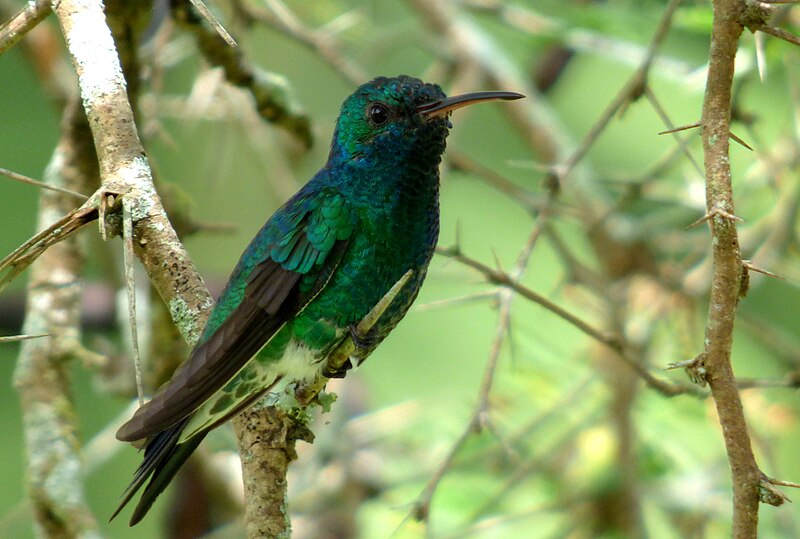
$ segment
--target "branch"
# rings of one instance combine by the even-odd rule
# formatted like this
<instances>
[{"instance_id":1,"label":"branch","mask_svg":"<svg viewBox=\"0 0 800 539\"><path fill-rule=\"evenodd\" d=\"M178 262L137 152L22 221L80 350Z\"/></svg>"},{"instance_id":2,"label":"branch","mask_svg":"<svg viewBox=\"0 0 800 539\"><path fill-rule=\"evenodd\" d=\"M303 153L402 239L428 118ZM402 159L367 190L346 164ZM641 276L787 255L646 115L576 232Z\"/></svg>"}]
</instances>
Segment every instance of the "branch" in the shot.
<instances>
[{"instance_id":1,"label":"branch","mask_svg":"<svg viewBox=\"0 0 800 539\"><path fill-rule=\"evenodd\" d=\"M43 251L31 270L27 291L27 304L24 332L28 334L50 334L49 338L29 340L22 344L14 376L14 384L20 396L27 458L28 490L39 535L46 537L81 537L96 536L98 525L85 500L84 475L76 414L73 407L69 376L70 361L80 355L81 272L83 268L84 250L77 238L72 237ZM47 183L78 191L91 189L90 183L97 176L96 159L90 144L86 144L88 127L75 98L68 107L62 129L62 135L45 174ZM46 190L40 194L38 228L46 228L72 207L73 195Z\"/></svg>"},{"instance_id":2,"label":"branch","mask_svg":"<svg viewBox=\"0 0 800 539\"><path fill-rule=\"evenodd\" d=\"M313 139L309 118L303 111L290 90L288 82L284 77L258 69L248 61L239 47L232 47L229 43L208 20L200 17L192 9L187 2L172 2L172 15L177 24L194 35L199 49L210 64L222 68L228 82L249 92L255 101L256 109L262 118L285 129L300 140L307 147L312 147ZM197 6L193 0L192 5Z\"/></svg>"},{"instance_id":3,"label":"branch","mask_svg":"<svg viewBox=\"0 0 800 539\"><path fill-rule=\"evenodd\" d=\"M706 182L706 201L712 236L713 273L704 347L699 363L704 367L721 426L731 469L733 492L733 538L756 538L758 521L758 488L761 475L754 457L742 406L731 363L731 352L735 315L740 293L742 266L735 220L728 217L734 215L733 195L729 157L729 142L731 101L735 54L743 27L739 20L742 3L736 0L715 0L708 75L701 119Z\"/></svg>"},{"instance_id":4,"label":"branch","mask_svg":"<svg viewBox=\"0 0 800 539\"><path fill-rule=\"evenodd\" d=\"M496 432L496 428L493 423L490 414L490 395L493 385L504 338L510 334L511 314L511 306L514 295L513 289L503 287L495 294L499 302L498 318L493 339L478 395L478 401L462 434L453 445L444 461L433 475L414 505L414 515L417 520L423 520L429 527L430 505L434 494L445 474L452 466L456 456L466 443L470 436L486 429ZM523 276L533 250L549 217L549 211L541 212L537 221L529 236L528 240L520 253L511 278L517 284Z\"/></svg>"},{"instance_id":5,"label":"branch","mask_svg":"<svg viewBox=\"0 0 800 539\"><path fill-rule=\"evenodd\" d=\"M245 519L248 539L266 537L288 537L291 529L287 504L287 474L290 463L297 458L295 447L296 439L313 442L313 432L288 409L270 405L262 399L235 417L232 422L240 453L244 485Z\"/></svg>"},{"instance_id":6,"label":"branch","mask_svg":"<svg viewBox=\"0 0 800 539\"><path fill-rule=\"evenodd\" d=\"M525 298L549 310L587 335L615 352L617 356L635 371L649 386L665 396L673 396L686 393L696 396L704 396L702 392L693 387L664 381L654 376L647 368L634 358L625 353L617 336L603 334L601 331L532 290L520 284L507 274L489 267L476 260L466 256L457 247L443 248L438 246L436 253L453 259L480 272L488 282L510 288Z\"/></svg>"},{"instance_id":7,"label":"branch","mask_svg":"<svg viewBox=\"0 0 800 539\"><path fill-rule=\"evenodd\" d=\"M50 0L36 0L28 3L24 8L8 21L0 27L0 55L12 47L37 25L51 13Z\"/></svg>"},{"instance_id":8,"label":"branch","mask_svg":"<svg viewBox=\"0 0 800 539\"><path fill-rule=\"evenodd\" d=\"M135 249L154 285L168 306L172 317L187 342L193 344L199 336L212 303L211 297L169 221L154 187L152 174L137 132L114 42L106 22L101 2L89 0L61 0L55 3L55 8L77 75L83 102L98 156L102 186L97 209L101 215L101 229L109 225L111 234L121 233L121 220L102 217L109 210L117 212L121 209L120 197L130 197Z\"/></svg>"},{"instance_id":9,"label":"branch","mask_svg":"<svg viewBox=\"0 0 800 539\"><path fill-rule=\"evenodd\" d=\"M445 50L461 68L476 68L495 85L506 90L519 92L526 96L521 115L518 108L509 117L509 121L518 126L530 148L545 163L561 162L573 144L566 130L548 103L511 61L490 35L463 15L453 2L417 0L406 1L447 46Z\"/></svg>"},{"instance_id":10,"label":"branch","mask_svg":"<svg viewBox=\"0 0 800 539\"><path fill-rule=\"evenodd\" d=\"M312 29L308 27L280 0L264 0L266 9L259 9L257 5L245 6L250 16L271 26L296 40L301 44L314 51L334 68L335 72L354 85L360 84L369 79L368 72L343 53L342 48L334 34L325 29Z\"/></svg>"},{"instance_id":11,"label":"branch","mask_svg":"<svg viewBox=\"0 0 800 539\"><path fill-rule=\"evenodd\" d=\"M599 119L595 123L581 142L579 146L566 162L557 168L557 176L561 182L587 154L589 150L616 114L626 106L643 95L647 87L647 78L655 56L661 44L668 34L675 11L680 3L680 0L671 0L667 6L649 45L643 62L628 80L611 103L606 108Z\"/></svg>"},{"instance_id":12,"label":"branch","mask_svg":"<svg viewBox=\"0 0 800 539\"><path fill-rule=\"evenodd\" d=\"M297 388L293 394L283 393L270 396L238 415L233 421L242 460L245 494L245 517L248 538L275 537L289 535L291 528L286 502L288 496L286 479L290 463L297 458L295 444L298 439L312 443L315 435L307 426L308 420L307 407L318 395L329 379L321 375L312 382ZM356 326L356 331L361 334L367 334L413 275L412 270L408 270ZM329 356L325 371L339 372L355 349L353 338L347 337Z\"/></svg>"}]
</instances>

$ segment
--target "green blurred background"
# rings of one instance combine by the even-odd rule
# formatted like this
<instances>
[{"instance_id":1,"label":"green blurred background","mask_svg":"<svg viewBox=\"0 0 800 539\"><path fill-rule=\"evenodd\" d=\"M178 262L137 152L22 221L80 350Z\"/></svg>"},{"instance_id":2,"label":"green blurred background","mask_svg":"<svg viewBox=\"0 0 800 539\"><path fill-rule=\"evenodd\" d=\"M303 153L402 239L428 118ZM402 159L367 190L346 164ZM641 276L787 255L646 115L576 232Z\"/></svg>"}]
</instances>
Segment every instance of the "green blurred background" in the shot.
<instances>
[{"instance_id":1,"label":"green blurred background","mask_svg":"<svg viewBox=\"0 0 800 539\"><path fill-rule=\"evenodd\" d=\"M429 537L624 537L625 532L595 525L619 478L613 413L616 387L610 377L628 371L575 328L541 307L516 297L491 399L491 417L502 439L487 432L471 436L433 498ZM231 26L248 58L262 68L285 76L311 120L317 144L307 153L285 132L258 124L242 91L196 82L213 76L184 33L172 32L173 50L157 94L146 88L144 99L163 99L157 126L144 139L158 177L190 192L195 219L235 225L235 231L196 233L185 242L198 268L213 287L223 282L247 242L270 214L323 164L339 105L354 87L313 51L266 24L244 30ZM475 403L496 328L497 303L485 297L443 306L436 302L493 290L476 272L437 256L414 309L365 366L348 375L347 388L361 396L345 431L331 431L326 436L351 436L371 458L378 493L360 503L356 515L359 537L422 537L425 527L408 516L418 495L466 426ZM645 99L633 104L605 130L587 156L583 183L565 185L551 226L582 263L599 272L604 266L591 245L592 232L573 211L593 195L612 201L621 238L646 242L658 264L676 269L682 289L631 299L625 326L634 336L641 325L653 369L696 355L702 348L708 274L701 270L709 247L707 228L683 229L703 214L703 180L684 157L651 181L642 176L676 146L673 138L655 134L666 127ZM543 97L571 140L581 140L635 69L664 8L664 1L611 0L604 2L508 2L554 22L556 30L536 34L513 27L492 11L467 2L458 7L527 81L556 46L574 52ZM685 395L668 399L640 386L628 409L634 430L633 468L645 530L652 538L728 536L731 509L728 465L712 402ZM757 253L760 234L783 197L796 191L798 51L768 38L765 81L756 74L754 37L745 33L737 65L736 104L756 118L751 126L733 126L757 151L732 146L731 155L742 234L757 238L750 244L743 240L745 259ZM409 3L389 1L326 1L286 3L308 27L335 29L347 56L363 67L369 77L403 73L427 78L448 73L435 58L446 47ZM738 376L782 380L798 370L798 355L780 352L797 344L798 278L797 223L787 224L792 238L769 259L785 280L755 278L742 304L733 357ZM441 186L442 246L459 240L463 252L487 264L510 270L534 223L530 212L474 175L445 164ZM60 112L20 45L0 57L0 166L40 179L58 138ZM676 126L699 120L711 18L706 2L683 2L648 82ZM543 196L544 165L497 105L456 113L448 147L463 152L537 196ZM0 537L32 537L30 510L25 501L23 440L18 399L11 382L18 346L0 345L0 427L4 434L0 462ZM760 465L767 474L792 481L800 478L797 392L792 388L746 390L743 395ZM605 328L612 294L600 299L574 280L553 242L546 236L535 248L522 283L600 328ZM125 446L87 472L88 499L108 537L161 537L166 500L136 529L128 529L123 519L105 524L140 457ZM38 190L0 177L0 251L4 256L34 233ZM73 393L83 441L90 441L130 403L101 391L89 368L75 364ZM108 248L119 261L123 244L116 238L103 247L91 226L82 234L90 244L87 282L104 283L120 268L93 254ZM790 506L761 508L763 537L790 537L800 530L798 509ZM124 352L124 332L86 328L85 343ZM166 97L197 103L211 87L208 98L222 110L170 107ZM20 278L0 298L5 310L14 313L25 282ZM292 502L302 509L304 497L321 487L304 479ZM689 131L688 149L702 163L699 135ZM765 343L765 327L782 338L783 348ZM656 372L657 376L684 382L682 371ZM215 445L232 448L232 434L223 432ZM794 9L782 16L791 29L799 17ZM11 314L3 335L18 331ZM318 425L318 438L334 425ZM302 470L305 449L295 466Z\"/></svg>"}]
</instances>

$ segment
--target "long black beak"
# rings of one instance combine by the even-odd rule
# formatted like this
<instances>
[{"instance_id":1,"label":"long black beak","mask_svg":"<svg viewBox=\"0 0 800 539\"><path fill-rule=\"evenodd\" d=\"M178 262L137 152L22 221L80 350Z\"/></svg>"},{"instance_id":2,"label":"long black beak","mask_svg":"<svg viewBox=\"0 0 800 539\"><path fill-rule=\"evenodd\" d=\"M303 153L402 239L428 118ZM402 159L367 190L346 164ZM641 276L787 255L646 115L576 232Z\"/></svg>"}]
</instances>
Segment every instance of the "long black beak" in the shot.
<instances>
[{"instance_id":1,"label":"long black beak","mask_svg":"<svg viewBox=\"0 0 800 539\"><path fill-rule=\"evenodd\" d=\"M427 119L444 116L456 109L473 104L485 101L500 100L514 100L524 98L524 95L512 92L492 91L476 92L451 97L418 106L416 111L421 114Z\"/></svg>"}]
</instances>

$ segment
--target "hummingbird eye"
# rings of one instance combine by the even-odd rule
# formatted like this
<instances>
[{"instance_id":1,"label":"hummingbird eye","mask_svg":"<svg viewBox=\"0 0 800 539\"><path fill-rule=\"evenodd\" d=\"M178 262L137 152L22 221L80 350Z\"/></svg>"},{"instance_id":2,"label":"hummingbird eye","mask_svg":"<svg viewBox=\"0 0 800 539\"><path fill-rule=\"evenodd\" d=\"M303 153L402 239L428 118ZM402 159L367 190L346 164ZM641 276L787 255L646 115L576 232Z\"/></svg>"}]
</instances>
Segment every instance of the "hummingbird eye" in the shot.
<instances>
[{"instance_id":1,"label":"hummingbird eye","mask_svg":"<svg viewBox=\"0 0 800 539\"><path fill-rule=\"evenodd\" d=\"M388 108L385 104L381 103L373 103L368 109L367 115L369 120L371 124L375 126L379 126L384 124L388 121L389 117L389 112Z\"/></svg>"}]
</instances>

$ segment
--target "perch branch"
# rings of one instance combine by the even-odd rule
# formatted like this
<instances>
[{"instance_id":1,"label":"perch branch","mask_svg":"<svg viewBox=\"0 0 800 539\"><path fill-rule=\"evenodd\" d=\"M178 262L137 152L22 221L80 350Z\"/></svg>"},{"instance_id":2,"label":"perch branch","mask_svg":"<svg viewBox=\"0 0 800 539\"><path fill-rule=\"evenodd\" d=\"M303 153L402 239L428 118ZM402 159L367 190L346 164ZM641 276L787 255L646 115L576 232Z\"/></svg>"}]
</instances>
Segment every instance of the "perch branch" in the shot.
<instances>
[{"instance_id":1,"label":"perch branch","mask_svg":"<svg viewBox=\"0 0 800 539\"><path fill-rule=\"evenodd\" d=\"M269 406L263 401L247 409L233 420L242 459L242 467L244 479L247 534L249 538L288 536L290 524L286 503L287 491L286 477L290 463L296 458L295 443L298 439L311 442L314 434L307 428L303 410L308 403L312 402L329 380L321 375L315 381L296 389L294 402ZM363 334L367 334L414 273L409 269L359 323L355 329ZM340 370L356 348L352 338L346 337L329 357L327 368L334 371Z\"/></svg>"}]
</instances>

